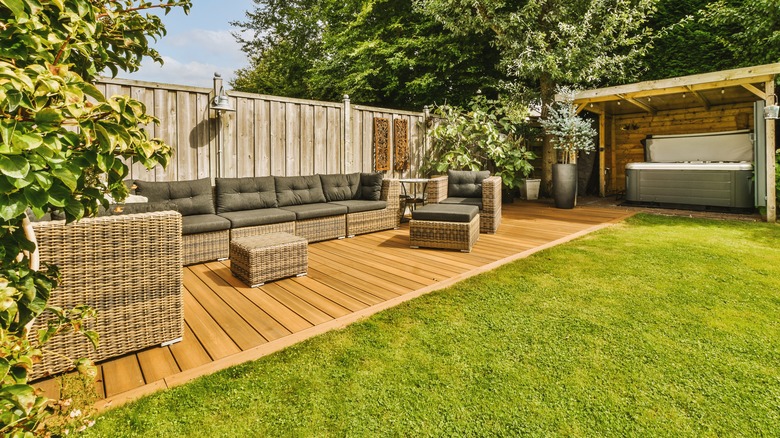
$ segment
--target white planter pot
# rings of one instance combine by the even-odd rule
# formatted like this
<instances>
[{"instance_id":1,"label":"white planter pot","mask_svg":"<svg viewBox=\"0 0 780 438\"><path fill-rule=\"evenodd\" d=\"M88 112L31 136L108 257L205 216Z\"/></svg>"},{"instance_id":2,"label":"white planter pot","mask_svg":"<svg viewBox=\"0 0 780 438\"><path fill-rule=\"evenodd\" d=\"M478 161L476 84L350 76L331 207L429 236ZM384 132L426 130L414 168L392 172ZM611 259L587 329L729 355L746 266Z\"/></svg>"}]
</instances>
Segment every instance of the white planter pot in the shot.
<instances>
[{"instance_id":1,"label":"white planter pot","mask_svg":"<svg viewBox=\"0 0 780 438\"><path fill-rule=\"evenodd\" d=\"M524 182L521 193L522 193L524 199L529 200L537 200L539 194L541 179L524 179L523 182Z\"/></svg>"}]
</instances>

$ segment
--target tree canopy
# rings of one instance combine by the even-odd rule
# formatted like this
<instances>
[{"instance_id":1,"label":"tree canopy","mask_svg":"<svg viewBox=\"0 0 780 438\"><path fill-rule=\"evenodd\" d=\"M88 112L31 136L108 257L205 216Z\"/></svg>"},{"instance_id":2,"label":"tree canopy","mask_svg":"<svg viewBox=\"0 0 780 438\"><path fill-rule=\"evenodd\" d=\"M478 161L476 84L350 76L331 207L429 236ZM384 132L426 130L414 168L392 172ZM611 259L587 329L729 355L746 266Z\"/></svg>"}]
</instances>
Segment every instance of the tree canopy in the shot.
<instances>
[{"instance_id":1,"label":"tree canopy","mask_svg":"<svg viewBox=\"0 0 780 438\"><path fill-rule=\"evenodd\" d=\"M504 76L498 69L499 53L489 40L470 32L453 33L433 19L414 10L412 0L304 0L289 2L270 0L256 0L256 10L248 13L249 20L237 25L253 34L253 38L239 38L253 61L252 67L238 71L233 86L238 90L326 100L340 100L343 94L349 94L353 101L365 104L379 104L390 107L420 110L424 104L445 103L465 104L478 91L488 95L496 95L499 82Z\"/></svg>"},{"instance_id":2,"label":"tree canopy","mask_svg":"<svg viewBox=\"0 0 780 438\"><path fill-rule=\"evenodd\" d=\"M423 13L435 18L448 29L456 33L470 32L480 34L492 41L499 50L501 63L512 80L531 84L540 94L542 106L542 118L546 117L557 85L568 84L583 86L601 85L610 81L624 81L634 77L641 69L641 58L648 49L652 30L647 25L647 21L654 11L655 0L528 0L517 2L505 0L416 0L416 7ZM548 136L546 135L542 159L542 171L543 189L549 194L552 182L552 166L558 159Z\"/></svg>"}]
</instances>

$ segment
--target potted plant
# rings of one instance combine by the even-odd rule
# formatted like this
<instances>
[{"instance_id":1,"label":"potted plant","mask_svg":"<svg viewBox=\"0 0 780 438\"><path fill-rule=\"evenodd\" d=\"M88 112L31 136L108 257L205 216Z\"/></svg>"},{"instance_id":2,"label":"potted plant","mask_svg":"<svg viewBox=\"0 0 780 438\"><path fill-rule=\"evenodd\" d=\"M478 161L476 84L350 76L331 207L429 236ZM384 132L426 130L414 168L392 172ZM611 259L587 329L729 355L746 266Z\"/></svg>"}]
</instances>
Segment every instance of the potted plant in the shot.
<instances>
[{"instance_id":1,"label":"potted plant","mask_svg":"<svg viewBox=\"0 0 780 438\"><path fill-rule=\"evenodd\" d=\"M445 172L450 169L488 170L502 178L505 195L512 195L523 183L523 178L527 178L534 169L530 161L538 157L525 146L524 121L526 111L508 108L497 101L489 100L480 95L473 99L468 110L446 105L438 106L434 112L440 120L428 131L433 141L426 160L421 169L423 173L429 174Z\"/></svg>"},{"instance_id":2,"label":"potted plant","mask_svg":"<svg viewBox=\"0 0 780 438\"><path fill-rule=\"evenodd\" d=\"M574 103L575 92L569 88L561 88L558 93L559 99L557 103L548 107L549 111L548 116L540 122L545 131L550 136L555 149L560 150L560 163L553 165L553 195L556 207L561 208L573 208L576 203L577 187L577 168L576 164L577 156L580 151L589 153L595 149L594 137L598 134L589 121L578 116L577 107Z\"/></svg>"}]
</instances>

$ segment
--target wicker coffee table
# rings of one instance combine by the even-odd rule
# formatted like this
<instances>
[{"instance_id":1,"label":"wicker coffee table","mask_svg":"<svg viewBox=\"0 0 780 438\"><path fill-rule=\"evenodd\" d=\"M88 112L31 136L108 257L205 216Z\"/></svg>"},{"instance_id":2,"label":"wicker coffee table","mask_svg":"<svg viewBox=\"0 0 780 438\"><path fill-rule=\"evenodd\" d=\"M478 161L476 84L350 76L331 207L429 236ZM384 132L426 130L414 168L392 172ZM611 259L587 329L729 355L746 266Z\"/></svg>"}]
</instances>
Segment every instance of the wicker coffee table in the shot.
<instances>
[{"instance_id":1,"label":"wicker coffee table","mask_svg":"<svg viewBox=\"0 0 780 438\"><path fill-rule=\"evenodd\" d=\"M230 262L232 274L252 287L262 286L265 282L293 276L302 276L307 274L308 266L308 248L306 239L286 232L280 232L233 239L230 244Z\"/></svg>"},{"instance_id":2,"label":"wicker coffee table","mask_svg":"<svg viewBox=\"0 0 780 438\"><path fill-rule=\"evenodd\" d=\"M428 204L413 211L410 223L410 244L412 248L422 247L448 249L455 249L464 252L470 252L474 244L479 238L480 219L478 207L466 205L448 204Z\"/></svg>"}]
</instances>

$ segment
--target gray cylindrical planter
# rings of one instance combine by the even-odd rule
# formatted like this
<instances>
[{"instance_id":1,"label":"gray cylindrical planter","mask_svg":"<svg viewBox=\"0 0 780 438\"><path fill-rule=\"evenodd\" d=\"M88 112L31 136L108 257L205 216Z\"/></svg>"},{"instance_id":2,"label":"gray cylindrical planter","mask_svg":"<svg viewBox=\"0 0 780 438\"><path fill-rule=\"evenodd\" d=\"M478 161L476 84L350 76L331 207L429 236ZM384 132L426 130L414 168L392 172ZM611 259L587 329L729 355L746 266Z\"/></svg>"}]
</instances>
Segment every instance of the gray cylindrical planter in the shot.
<instances>
[{"instance_id":1,"label":"gray cylindrical planter","mask_svg":"<svg viewBox=\"0 0 780 438\"><path fill-rule=\"evenodd\" d=\"M553 184L553 194L556 208L570 209L575 206L577 191L577 164L554 164L552 176Z\"/></svg>"}]
</instances>

